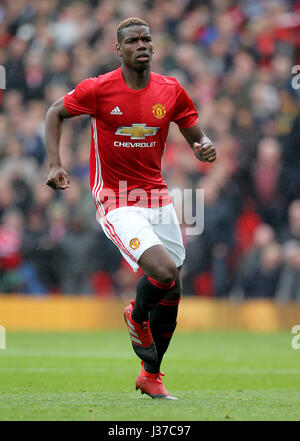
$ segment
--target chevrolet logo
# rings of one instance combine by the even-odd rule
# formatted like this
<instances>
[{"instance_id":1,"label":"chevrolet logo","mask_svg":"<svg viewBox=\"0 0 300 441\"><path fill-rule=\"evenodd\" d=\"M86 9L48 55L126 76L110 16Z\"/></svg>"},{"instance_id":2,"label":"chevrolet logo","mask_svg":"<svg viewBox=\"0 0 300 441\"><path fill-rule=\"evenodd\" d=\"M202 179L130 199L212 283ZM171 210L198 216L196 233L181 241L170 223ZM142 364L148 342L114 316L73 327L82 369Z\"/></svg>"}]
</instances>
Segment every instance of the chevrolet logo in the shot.
<instances>
[{"instance_id":1,"label":"chevrolet logo","mask_svg":"<svg viewBox=\"0 0 300 441\"><path fill-rule=\"evenodd\" d=\"M115 133L115 134L120 135L130 136L132 140L133 139L145 139L146 136L154 136L160 128L161 127L147 127L146 124L132 124L132 126L130 127L119 127Z\"/></svg>"}]
</instances>

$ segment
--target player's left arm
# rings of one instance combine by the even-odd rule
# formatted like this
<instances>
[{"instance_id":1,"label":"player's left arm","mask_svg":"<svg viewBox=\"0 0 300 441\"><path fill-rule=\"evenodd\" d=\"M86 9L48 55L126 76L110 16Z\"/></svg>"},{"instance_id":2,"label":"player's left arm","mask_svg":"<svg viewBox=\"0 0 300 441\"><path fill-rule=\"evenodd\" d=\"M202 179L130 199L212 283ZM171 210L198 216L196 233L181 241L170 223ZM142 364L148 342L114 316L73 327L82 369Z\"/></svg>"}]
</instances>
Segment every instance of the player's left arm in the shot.
<instances>
[{"instance_id":1,"label":"player's left arm","mask_svg":"<svg viewBox=\"0 0 300 441\"><path fill-rule=\"evenodd\" d=\"M180 131L192 148L197 159L203 162L211 162L215 161L216 157L216 151L211 141L205 134L202 130L198 121L196 124L191 127L187 128L180 128Z\"/></svg>"}]
</instances>

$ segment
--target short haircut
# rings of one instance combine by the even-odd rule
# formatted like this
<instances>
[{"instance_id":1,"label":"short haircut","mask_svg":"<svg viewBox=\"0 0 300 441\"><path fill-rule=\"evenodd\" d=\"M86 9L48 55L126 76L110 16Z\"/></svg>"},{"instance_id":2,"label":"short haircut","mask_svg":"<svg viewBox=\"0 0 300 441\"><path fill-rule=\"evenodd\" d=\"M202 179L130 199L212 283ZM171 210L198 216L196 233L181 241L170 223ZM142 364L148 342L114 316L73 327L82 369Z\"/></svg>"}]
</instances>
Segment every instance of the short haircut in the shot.
<instances>
[{"instance_id":1,"label":"short haircut","mask_svg":"<svg viewBox=\"0 0 300 441\"><path fill-rule=\"evenodd\" d=\"M140 25L145 26L149 28L149 27L148 23L144 20L137 17L131 17L126 19L125 19L121 22L120 23L117 28L117 39L119 44L121 43L122 39L122 29L132 26L136 25Z\"/></svg>"}]
</instances>

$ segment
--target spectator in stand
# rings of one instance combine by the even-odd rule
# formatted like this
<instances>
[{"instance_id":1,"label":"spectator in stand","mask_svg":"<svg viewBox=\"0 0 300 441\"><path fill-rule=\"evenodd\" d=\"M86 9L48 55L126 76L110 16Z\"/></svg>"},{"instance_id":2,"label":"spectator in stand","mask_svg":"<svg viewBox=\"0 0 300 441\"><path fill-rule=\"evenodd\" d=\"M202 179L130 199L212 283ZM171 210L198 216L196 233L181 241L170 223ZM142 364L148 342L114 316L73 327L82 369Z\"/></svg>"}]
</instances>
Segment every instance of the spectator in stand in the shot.
<instances>
[{"instance_id":1,"label":"spectator in stand","mask_svg":"<svg viewBox=\"0 0 300 441\"><path fill-rule=\"evenodd\" d=\"M3 215L0 227L0 291L5 293L22 292L25 288L25 282L22 277L20 269L23 262L23 257L21 253L21 247L23 236L24 221L23 216L19 211L13 209L8 211Z\"/></svg>"},{"instance_id":2,"label":"spectator in stand","mask_svg":"<svg viewBox=\"0 0 300 441\"><path fill-rule=\"evenodd\" d=\"M260 127L256 123L251 112L248 108L242 107L237 110L233 123L233 135L240 147L238 156L239 164L237 176L241 192L244 198L249 197L249 193L253 196L250 192L251 186L251 165L255 159L257 150L257 146L262 136Z\"/></svg>"},{"instance_id":3,"label":"spectator in stand","mask_svg":"<svg viewBox=\"0 0 300 441\"><path fill-rule=\"evenodd\" d=\"M23 274L26 279L26 284L24 292L33 295L42 295L47 293L51 289L51 285L48 280L49 276L48 272L49 268L48 257L48 239L46 231L46 226L41 211L32 209L27 215L27 222L21 247L21 251L23 258L23 265L21 269Z\"/></svg>"},{"instance_id":4,"label":"spectator in stand","mask_svg":"<svg viewBox=\"0 0 300 441\"><path fill-rule=\"evenodd\" d=\"M201 179L198 187L204 189L204 196L205 206L204 217L205 221L203 233L187 244L187 254L185 276L182 283L196 294L198 289L191 283L198 273L202 273L208 271L212 272L212 281L214 288L214 294L217 296L227 296L230 280L228 268L230 250L234 248L234 229L236 218L236 214L233 205L233 201L222 194L221 190L215 180L209 177ZM222 182L224 185L228 176ZM200 295L205 293L198 292ZM226 192L223 186L223 192Z\"/></svg>"},{"instance_id":5,"label":"spectator in stand","mask_svg":"<svg viewBox=\"0 0 300 441\"><path fill-rule=\"evenodd\" d=\"M286 191L289 202L295 199L300 197L300 146L300 123L299 104L298 106L298 116L294 119L290 133L286 137L283 143L283 153L285 172L286 179L287 183L287 187Z\"/></svg>"},{"instance_id":6,"label":"spectator in stand","mask_svg":"<svg viewBox=\"0 0 300 441\"><path fill-rule=\"evenodd\" d=\"M278 302L295 301L300 301L300 242L295 240L291 240L286 242L283 247L283 267L278 284L276 291L275 298Z\"/></svg>"},{"instance_id":7,"label":"spectator in stand","mask_svg":"<svg viewBox=\"0 0 300 441\"><path fill-rule=\"evenodd\" d=\"M73 214L70 217L69 227L59 246L59 257L55 263L59 268L64 268L60 275L60 286L64 293L69 294L83 294L87 295L91 293L91 289L90 280L94 265L95 236L88 231L84 221L83 215Z\"/></svg>"},{"instance_id":8,"label":"spectator in stand","mask_svg":"<svg viewBox=\"0 0 300 441\"><path fill-rule=\"evenodd\" d=\"M249 287L252 277L259 272L260 263L262 259L262 255L264 250L271 247L275 240L275 233L272 227L267 224L261 224L255 229L253 240L253 245L243 257L236 272L236 279L231 294L232 298L240 299L245 297L250 291L256 292L256 287Z\"/></svg>"},{"instance_id":9,"label":"spectator in stand","mask_svg":"<svg viewBox=\"0 0 300 441\"><path fill-rule=\"evenodd\" d=\"M246 272L241 274L239 280L240 288L243 294L244 298L275 298L275 295L281 273L281 249L278 243L274 242L262 248L259 258L254 264L252 268L247 268Z\"/></svg>"},{"instance_id":10,"label":"spectator in stand","mask_svg":"<svg viewBox=\"0 0 300 441\"><path fill-rule=\"evenodd\" d=\"M0 164L0 171L2 179L6 181L10 181L18 178L23 180L28 183L29 186L32 186L38 174L36 160L31 157L24 155L21 142L19 140L15 135L12 135L7 139L4 151L4 157Z\"/></svg>"},{"instance_id":11,"label":"spectator in stand","mask_svg":"<svg viewBox=\"0 0 300 441\"><path fill-rule=\"evenodd\" d=\"M256 160L253 165L252 174L252 185L259 213L262 218L263 222L270 224L278 232L285 220L284 216L286 207L286 202L284 193L281 191L284 189L283 176L283 170L281 158L281 149L277 139L269 137L263 137L258 144L258 150Z\"/></svg>"},{"instance_id":12,"label":"spectator in stand","mask_svg":"<svg viewBox=\"0 0 300 441\"><path fill-rule=\"evenodd\" d=\"M300 199L297 199L293 201L289 207L288 212L288 225L285 225L282 230L280 238L282 242L285 242L289 240L295 240L299 242L300 244Z\"/></svg>"}]
</instances>

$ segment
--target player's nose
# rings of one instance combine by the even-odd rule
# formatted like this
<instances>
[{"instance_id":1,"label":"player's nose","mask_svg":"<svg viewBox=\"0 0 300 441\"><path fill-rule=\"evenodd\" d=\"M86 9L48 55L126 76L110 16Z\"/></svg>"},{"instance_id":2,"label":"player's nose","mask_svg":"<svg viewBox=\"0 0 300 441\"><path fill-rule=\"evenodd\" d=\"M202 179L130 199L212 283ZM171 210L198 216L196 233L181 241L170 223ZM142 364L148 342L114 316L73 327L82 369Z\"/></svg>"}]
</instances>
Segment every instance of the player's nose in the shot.
<instances>
[{"instance_id":1,"label":"player's nose","mask_svg":"<svg viewBox=\"0 0 300 441\"><path fill-rule=\"evenodd\" d=\"M147 49L146 48L146 46L144 42L142 41L144 40L139 40L137 45L137 49L138 51L143 50Z\"/></svg>"}]
</instances>

